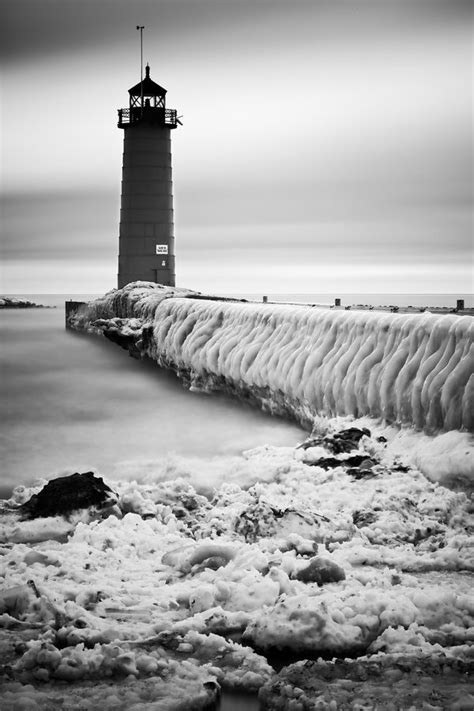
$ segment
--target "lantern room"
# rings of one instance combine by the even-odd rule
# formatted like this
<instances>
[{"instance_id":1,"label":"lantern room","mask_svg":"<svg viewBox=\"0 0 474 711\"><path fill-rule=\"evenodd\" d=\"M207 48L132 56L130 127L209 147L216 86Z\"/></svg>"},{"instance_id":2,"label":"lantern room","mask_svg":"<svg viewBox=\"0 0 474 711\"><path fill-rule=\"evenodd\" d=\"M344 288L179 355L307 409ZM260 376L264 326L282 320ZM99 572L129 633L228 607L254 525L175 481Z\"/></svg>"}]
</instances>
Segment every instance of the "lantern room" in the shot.
<instances>
[{"instance_id":1,"label":"lantern room","mask_svg":"<svg viewBox=\"0 0 474 711\"><path fill-rule=\"evenodd\" d=\"M163 125L169 128L176 128L178 122L175 109L167 109L165 104L166 90L150 78L150 68L147 63L145 78L130 89L129 90L129 109L118 109L119 117L118 126L121 128L140 122Z\"/></svg>"}]
</instances>

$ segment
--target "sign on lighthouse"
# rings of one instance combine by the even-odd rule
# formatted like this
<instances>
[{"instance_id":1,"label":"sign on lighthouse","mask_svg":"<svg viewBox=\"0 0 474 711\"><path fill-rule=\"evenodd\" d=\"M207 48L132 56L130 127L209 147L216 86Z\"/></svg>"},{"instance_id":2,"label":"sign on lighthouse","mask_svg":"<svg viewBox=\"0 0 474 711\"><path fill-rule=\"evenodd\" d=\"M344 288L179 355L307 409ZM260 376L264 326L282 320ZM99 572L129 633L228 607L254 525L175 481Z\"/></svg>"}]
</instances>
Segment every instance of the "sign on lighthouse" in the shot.
<instances>
[{"instance_id":1,"label":"sign on lighthouse","mask_svg":"<svg viewBox=\"0 0 474 711\"><path fill-rule=\"evenodd\" d=\"M145 77L129 90L129 108L119 109L118 127L124 130L124 140L118 266L118 289L136 280L150 281L169 286L175 286L175 258L171 151L171 129L176 128L179 121L176 110L166 108L165 101L166 90L151 79L149 66L147 64Z\"/></svg>"}]
</instances>

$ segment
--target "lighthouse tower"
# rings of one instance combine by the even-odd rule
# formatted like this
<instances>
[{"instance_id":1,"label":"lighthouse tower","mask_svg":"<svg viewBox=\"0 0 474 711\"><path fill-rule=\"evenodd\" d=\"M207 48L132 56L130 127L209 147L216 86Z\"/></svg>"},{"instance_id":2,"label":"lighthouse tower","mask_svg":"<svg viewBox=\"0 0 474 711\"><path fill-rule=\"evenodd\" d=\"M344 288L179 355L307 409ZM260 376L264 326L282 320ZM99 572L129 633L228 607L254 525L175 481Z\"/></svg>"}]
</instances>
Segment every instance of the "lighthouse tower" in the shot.
<instances>
[{"instance_id":1,"label":"lighthouse tower","mask_svg":"<svg viewBox=\"0 0 474 711\"><path fill-rule=\"evenodd\" d=\"M147 65L145 78L129 90L129 108L119 109L118 127L124 130L124 144L119 244L118 285L119 289L133 281L141 280L154 282L169 286L175 286L175 266L171 152L171 130L177 127L178 121L175 110L167 109L165 105L166 90L150 78L150 66Z\"/></svg>"}]
</instances>

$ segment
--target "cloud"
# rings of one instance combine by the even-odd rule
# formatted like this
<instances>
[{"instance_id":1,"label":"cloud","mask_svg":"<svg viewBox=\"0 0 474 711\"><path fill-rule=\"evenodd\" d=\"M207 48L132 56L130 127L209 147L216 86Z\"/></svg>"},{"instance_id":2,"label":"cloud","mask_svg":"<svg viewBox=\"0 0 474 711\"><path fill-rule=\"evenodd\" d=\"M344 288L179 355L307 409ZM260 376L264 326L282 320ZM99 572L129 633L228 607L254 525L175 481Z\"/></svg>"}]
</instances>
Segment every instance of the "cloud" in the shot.
<instances>
[{"instance_id":1,"label":"cloud","mask_svg":"<svg viewBox=\"0 0 474 711\"><path fill-rule=\"evenodd\" d=\"M5 195L2 201L2 219L3 233L2 256L5 261L28 260L70 260L111 258L115 256L118 241L119 195L114 195L109 191L95 191L89 192L68 192L21 194Z\"/></svg>"},{"instance_id":2,"label":"cloud","mask_svg":"<svg viewBox=\"0 0 474 711\"><path fill-rule=\"evenodd\" d=\"M231 256L237 264L282 265L312 283L302 264L378 264L382 274L388 261L398 269L410 263L437 265L440 284L448 267L453 280L469 259L472 226L469 212L472 192L470 81L470 3L458 1L331 2L324 0L255 0L73 1L4 0L3 52L7 62L4 78L4 181L6 193L3 226L6 238L3 256L11 267L23 261L26 275L41 262L49 280L53 263L58 265L57 285L78 277L77 264L98 264L97 273L115 274L119 211L122 132L116 128L116 108L127 103L127 88L136 81L138 69L138 22L146 25L145 58L151 60L153 77L170 89L169 104L184 114L184 127L173 133L173 163L178 266L201 260L211 281ZM242 282L245 271L228 279Z\"/></svg>"},{"instance_id":3,"label":"cloud","mask_svg":"<svg viewBox=\"0 0 474 711\"><path fill-rule=\"evenodd\" d=\"M243 253L233 255L233 260L210 261L201 259L182 259L177 267L177 274L180 285L218 293L247 294L303 294L326 294L334 296L350 293L358 294L417 293L456 293L461 295L470 293L470 271L468 266L463 264L449 265L440 274L438 265L414 263L408 264L393 264L386 262L357 264L341 259L340 263L315 262L286 264L274 261L273 256L261 255L250 255Z\"/></svg>"},{"instance_id":4,"label":"cloud","mask_svg":"<svg viewBox=\"0 0 474 711\"><path fill-rule=\"evenodd\" d=\"M452 0L448 3L438 0L387 0L381 4L378 0L359 0L355 9L352 0L293 0L290 10L287 0L172 0L136 0L132 3L128 0L49 0L43 3L36 0L2 0L3 27L0 36L3 57L13 58L20 55L27 60L39 56L67 53L79 48L87 52L98 46L108 47L113 43L132 46L138 44L137 23L146 25L145 41L150 45L172 44L181 53L200 38L212 50L240 53L243 42L251 48L280 40L283 31L289 41L330 43L339 38L345 41L357 35L364 41L368 35L374 41L389 33L396 36L413 32L420 35L426 27L445 29L460 22L469 23L472 9L470 0Z\"/></svg>"}]
</instances>

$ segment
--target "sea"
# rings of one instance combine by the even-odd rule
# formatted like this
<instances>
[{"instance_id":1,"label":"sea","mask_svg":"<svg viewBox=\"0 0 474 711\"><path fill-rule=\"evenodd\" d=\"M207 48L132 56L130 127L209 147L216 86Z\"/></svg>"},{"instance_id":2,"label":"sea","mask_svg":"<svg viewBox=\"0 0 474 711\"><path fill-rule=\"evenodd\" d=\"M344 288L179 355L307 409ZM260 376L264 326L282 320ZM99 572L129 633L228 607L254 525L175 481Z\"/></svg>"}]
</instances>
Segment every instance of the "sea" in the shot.
<instances>
[{"instance_id":1,"label":"sea","mask_svg":"<svg viewBox=\"0 0 474 711\"><path fill-rule=\"evenodd\" d=\"M142 471L153 472L153 466L170 453L206 459L223 454L232 455L263 444L294 445L306 435L298 425L267 415L220 393L212 396L187 391L173 373L159 369L151 362L134 360L123 350L105 339L65 330L64 296L22 295L18 297L57 307L42 309L6 309L0 311L1 349L0 364L2 396L0 406L2 471L0 489L0 499L10 496L13 486L31 484L39 478L50 478L76 472L93 471L107 478L135 479ZM89 299L91 295L74 295L75 300Z\"/></svg>"}]
</instances>

